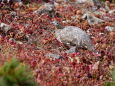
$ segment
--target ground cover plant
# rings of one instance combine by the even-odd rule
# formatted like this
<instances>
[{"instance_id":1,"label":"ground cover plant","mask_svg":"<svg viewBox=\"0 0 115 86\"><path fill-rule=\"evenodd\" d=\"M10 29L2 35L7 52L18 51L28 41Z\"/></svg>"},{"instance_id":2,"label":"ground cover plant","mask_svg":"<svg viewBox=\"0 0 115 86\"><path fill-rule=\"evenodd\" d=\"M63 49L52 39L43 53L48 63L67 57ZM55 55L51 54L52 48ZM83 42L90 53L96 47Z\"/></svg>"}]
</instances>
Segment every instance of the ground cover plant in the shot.
<instances>
[{"instance_id":1,"label":"ground cover plant","mask_svg":"<svg viewBox=\"0 0 115 86\"><path fill-rule=\"evenodd\" d=\"M32 73L28 67L29 66L27 66L24 64L20 64L18 60L14 59L9 60L7 63L5 63L0 69L0 86L37 86L37 84L36 84L32 75Z\"/></svg>"},{"instance_id":2,"label":"ground cover plant","mask_svg":"<svg viewBox=\"0 0 115 86\"><path fill-rule=\"evenodd\" d=\"M115 12L111 13L107 12L103 9L96 11L96 13L93 12L94 16L95 16L105 21L104 23L94 25L90 25L87 20L82 19L83 14L85 14L84 8L86 11L86 9L91 10L90 5L86 3L82 5L71 2L71 3L64 2L60 0L56 5L57 6L53 9L55 10L55 15L51 16L47 13L39 14L34 13L35 10L39 9L42 5L42 3L35 3L25 4L21 6L17 4L10 5L10 9L9 10L9 5L1 4L0 13L0 24L4 23L10 26L8 30L7 29L3 29L2 25L0 25L0 67L7 61L13 57L15 57L21 62L25 64L28 64L32 69L34 77L37 83L40 83L40 86L103 86L107 85L107 81L112 83L112 75L111 71L113 70L115 63L115 44L114 46L115 40L115 33L114 31L110 31L104 28L107 26L115 27ZM56 38L54 32L56 28L51 22L55 20L56 20L60 22L63 26L74 26L78 27L87 32L90 36L95 48L98 53L96 54L86 49L78 49L78 53L67 53L65 52L69 49L64 44L59 42ZM51 57L46 54L52 53L60 56L63 57L58 59L54 57L56 56ZM110 10L114 10L115 9L115 5L111 3L110 4Z\"/></svg>"}]
</instances>

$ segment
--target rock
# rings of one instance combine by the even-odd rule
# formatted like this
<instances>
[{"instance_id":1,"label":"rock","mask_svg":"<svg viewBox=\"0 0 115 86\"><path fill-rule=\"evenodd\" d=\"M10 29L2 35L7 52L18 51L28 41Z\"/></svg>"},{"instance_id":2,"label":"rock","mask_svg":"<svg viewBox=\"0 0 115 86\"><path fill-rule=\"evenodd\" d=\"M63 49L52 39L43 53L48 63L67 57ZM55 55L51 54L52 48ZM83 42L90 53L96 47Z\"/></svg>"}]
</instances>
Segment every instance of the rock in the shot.
<instances>
[{"instance_id":1,"label":"rock","mask_svg":"<svg viewBox=\"0 0 115 86\"><path fill-rule=\"evenodd\" d=\"M110 40L113 40L114 43L115 37L115 32L111 32L109 33L110 37Z\"/></svg>"},{"instance_id":2,"label":"rock","mask_svg":"<svg viewBox=\"0 0 115 86\"><path fill-rule=\"evenodd\" d=\"M70 1L72 0L56 0L56 2L65 2L65 3Z\"/></svg>"},{"instance_id":3,"label":"rock","mask_svg":"<svg viewBox=\"0 0 115 86\"><path fill-rule=\"evenodd\" d=\"M40 14L47 13L48 15L52 15L54 13L55 15L54 10L55 7L54 4L46 3L45 4L41 6L38 10L37 10L32 13Z\"/></svg>"},{"instance_id":4,"label":"rock","mask_svg":"<svg viewBox=\"0 0 115 86\"><path fill-rule=\"evenodd\" d=\"M109 65L109 67L111 70L115 68L114 67L113 65Z\"/></svg>"},{"instance_id":5,"label":"rock","mask_svg":"<svg viewBox=\"0 0 115 86\"><path fill-rule=\"evenodd\" d=\"M100 15L100 16L105 15L106 15L107 10L103 8L101 8L98 10L93 12L93 14Z\"/></svg>"},{"instance_id":6,"label":"rock","mask_svg":"<svg viewBox=\"0 0 115 86\"><path fill-rule=\"evenodd\" d=\"M11 28L11 26L4 23L0 23L0 30L1 30L5 33L7 33Z\"/></svg>"},{"instance_id":7,"label":"rock","mask_svg":"<svg viewBox=\"0 0 115 86\"><path fill-rule=\"evenodd\" d=\"M70 49L65 52L67 53L76 53L77 52L76 47L74 47L70 48Z\"/></svg>"},{"instance_id":8,"label":"rock","mask_svg":"<svg viewBox=\"0 0 115 86\"><path fill-rule=\"evenodd\" d=\"M24 34L26 33L20 32L18 32L14 37L16 41L26 42L29 41L30 37L31 36Z\"/></svg>"},{"instance_id":9,"label":"rock","mask_svg":"<svg viewBox=\"0 0 115 86\"><path fill-rule=\"evenodd\" d=\"M113 14L111 13L115 13L115 8L114 10L111 10L107 13Z\"/></svg>"},{"instance_id":10,"label":"rock","mask_svg":"<svg viewBox=\"0 0 115 86\"><path fill-rule=\"evenodd\" d=\"M88 21L89 25L92 25L104 23L104 20L98 18L94 16L90 13L85 13L82 17L82 19L86 19Z\"/></svg>"},{"instance_id":11,"label":"rock","mask_svg":"<svg viewBox=\"0 0 115 86\"><path fill-rule=\"evenodd\" d=\"M94 70L98 70L99 68L100 61L99 63L99 61L95 63L92 68Z\"/></svg>"},{"instance_id":12,"label":"rock","mask_svg":"<svg viewBox=\"0 0 115 86\"><path fill-rule=\"evenodd\" d=\"M110 2L109 1L105 1L105 8L108 12L110 9Z\"/></svg>"},{"instance_id":13,"label":"rock","mask_svg":"<svg viewBox=\"0 0 115 86\"><path fill-rule=\"evenodd\" d=\"M63 57L57 54L49 53L48 53L44 56L51 58L58 59L62 58Z\"/></svg>"},{"instance_id":14,"label":"rock","mask_svg":"<svg viewBox=\"0 0 115 86\"><path fill-rule=\"evenodd\" d=\"M41 8L51 11L54 9L54 5L49 3L46 3L43 5L44 6L39 9L43 9Z\"/></svg>"},{"instance_id":15,"label":"rock","mask_svg":"<svg viewBox=\"0 0 115 86\"><path fill-rule=\"evenodd\" d=\"M0 2L8 2L6 3L15 2L22 2L22 0L0 0Z\"/></svg>"},{"instance_id":16,"label":"rock","mask_svg":"<svg viewBox=\"0 0 115 86\"><path fill-rule=\"evenodd\" d=\"M15 2L22 2L22 0L13 0ZM12 0L11 0L11 1L12 1Z\"/></svg>"},{"instance_id":17,"label":"rock","mask_svg":"<svg viewBox=\"0 0 115 86\"><path fill-rule=\"evenodd\" d=\"M22 44L24 43L20 41L16 41L14 38L10 38L9 41L11 43L16 43L21 45Z\"/></svg>"},{"instance_id":18,"label":"rock","mask_svg":"<svg viewBox=\"0 0 115 86\"><path fill-rule=\"evenodd\" d=\"M101 2L98 0L76 0L76 3L88 3L92 5L93 6L98 6L96 7L101 6Z\"/></svg>"},{"instance_id":19,"label":"rock","mask_svg":"<svg viewBox=\"0 0 115 86\"><path fill-rule=\"evenodd\" d=\"M111 32L114 31L115 31L115 27L110 26L106 26L105 28L106 30Z\"/></svg>"},{"instance_id":20,"label":"rock","mask_svg":"<svg viewBox=\"0 0 115 86\"><path fill-rule=\"evenodd\" d=\"M17 15L18 14L14 11L11 11L10 14L12 17L16 17Z\"/></svg>"},{"instance_id":21,"label":"rock","mask_svg":"<svg viewBox=\"0 0 115 86\"><path fill-rule=\"evenodd\" d=\"M9 38L9 42L12 43L16 43L16 40L13 38Z\"/></svg>"},{"instance_id":22,"label":"rock","mask_svg":"<svg viewBox=\"0 0 115 86\"><path fill-rule=\"evenodd\" d=\"M89 36L86 32L79 28L74 26L67 26L63 27L63 26L58 23L60 22L55 21L51 22L57 27L57 30L55 30L55 34L56 38L59 42L64 43L66 45L71 48L72 47L77 47L75 48L84 47L88 49L88 50L93 51L95 50L93 44L92 45L91 40Z\"/></svg>"},{"instance_id":23,"label":"rock","mask_svg":"<svg viewBox=\"0 0 115 86\"><path fill-rule=\"evenodd\" d=\"M9 5L13 4L14 7L17 11L17 8L23 6L23 4L22 0L0 0L0 3L4 4L8 4ZM9 9L11 10L11 8L6 8Z\"/></svg>"},{"instance_id":24,"label":"rock","mask_svg":"<svg viewBox=\"0 0 115 86\"><path fill-rule=\"evenodd\" d=\"M93 4L93 5L97 7L97 9L103 6L102 5L102 4L100 0L92 0Z\"/></svg>"},{"instance_id":25,"label":"rock","mask_svg":"<svg viewBox=\"0 0 115 86\"><path fill-rule=\"evenodd\" d=\"M91 3L93 1L91 0L76 0L76 3Z\"/></svg>"},{"instance_id":26,"label":"rock","mask_svg":"<svg viewBox=\"0 0 115 86\"><path fill-rule=\"evenodd\" d=\"M76 13L77 15L81 15L82 13L82 11L81 10L77 10Z\"/></svg>"}]
</instances>

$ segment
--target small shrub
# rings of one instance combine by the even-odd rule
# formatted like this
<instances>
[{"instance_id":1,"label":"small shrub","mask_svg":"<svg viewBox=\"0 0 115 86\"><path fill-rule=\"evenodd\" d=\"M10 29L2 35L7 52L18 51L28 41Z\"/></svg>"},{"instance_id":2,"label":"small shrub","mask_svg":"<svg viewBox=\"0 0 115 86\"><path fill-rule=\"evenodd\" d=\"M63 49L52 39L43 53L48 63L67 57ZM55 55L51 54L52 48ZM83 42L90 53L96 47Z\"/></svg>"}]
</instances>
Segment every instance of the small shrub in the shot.
<instances>
[{"instance_id":1,"label":"small shrub","mask_svg":"<svg viewBox=\"0 0 115 86\"><path fill-rule=\"evenodd\" d=\"M112 82L107 81L105 84L105 86L115 86L115 67L114 70L112 72Z\"/></svg>"},{"instance_id":2,"label":"small shrub","mask_svg":"<svg viewBox=\"0 0 115 86\"><path fill-rule=\"evenodd\" d=\"M7 62L1 67L0 68L0 86L37 86L33 78L32 73L31 71L30 73L29 67L24 64L20 63L18 60L14 59L10 60L12 61Z\"/></svg>"}]
</instances>

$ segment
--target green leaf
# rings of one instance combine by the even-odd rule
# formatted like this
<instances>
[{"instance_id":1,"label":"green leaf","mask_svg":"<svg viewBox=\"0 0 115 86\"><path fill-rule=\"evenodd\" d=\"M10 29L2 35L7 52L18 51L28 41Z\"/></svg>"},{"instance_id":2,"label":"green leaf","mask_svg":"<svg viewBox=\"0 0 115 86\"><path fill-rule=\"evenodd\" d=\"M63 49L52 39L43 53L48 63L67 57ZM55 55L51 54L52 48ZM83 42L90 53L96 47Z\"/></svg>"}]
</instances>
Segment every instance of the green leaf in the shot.
<instances>
[{"instance_id":1,"label":"green leaf","mask_svg":"<svg viewBox=\"0 0 115 86\"><path fill-rule=\"evenodd\" d=\"M1 67L0 68L0 86L37 86L37 85L34 79L31 71L29 67L24 64L20 63L17 59L12 59L11 61L7 62Z\"/></svg>"},{"instance_id":2,"label":"green leaf","mask_svg":"<svg viewBox=\"0 0 115 86\"><path fill-rule=\"evenodd\" d=\"M108 80L105 84L105 86L111 86L110 82Z\"/></svg>"},{"instance_id":3,"label":"green leaf","mask_svg":"<svg viewBox=\"0 0 115 86\"><path fill-rule=\"evenodd\" d=\"M112 72L112 78L115 82L115 68Z\"/></svg>"}]
</instances>

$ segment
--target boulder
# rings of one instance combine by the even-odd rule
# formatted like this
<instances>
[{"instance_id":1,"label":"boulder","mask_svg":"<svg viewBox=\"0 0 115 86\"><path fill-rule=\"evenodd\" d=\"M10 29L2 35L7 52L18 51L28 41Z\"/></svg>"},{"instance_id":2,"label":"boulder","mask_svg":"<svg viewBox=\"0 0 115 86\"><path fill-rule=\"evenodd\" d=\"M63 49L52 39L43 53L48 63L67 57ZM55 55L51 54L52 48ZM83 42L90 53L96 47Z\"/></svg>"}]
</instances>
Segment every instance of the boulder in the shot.
<instances>
[{"instance_id":1,"label":"boulder","mask_svg":"<svg viewBox=\"0 0 115 86\"><path fill-rule=\"evenodd\" d=\"M49 58L58 59L62 58L62 56L59 56L61 55L51 53L47 53L45 56Z\"/></svg>"},{"instance_id":2,"label":"boulder","mask_svg":"<svg viewBox=\"0 0 115 86\"><path fill-rule=\"evenodd\" d=\"M6 3L13 2L22 2L22 0L0 0L0 2L8 2Z\"/></svg>"},{"instance_id":3,"label":"boulder","mask_svg":"<svg viewBox=\"0 0 115 86\"><path fill-rule=\"evenodd\" d=\"M89 25L92 25L104 23L104 20L100 19L96 17L90 13L85 13L82 17L82 19L86 19L88 21Z\"/></svg>"},{"instance_id":4,"label":"boulder","mask_svg":"<svg viewBox=\"0 0 115 86\"><path fill-rule=\"evenodd\" d=\"M46 3L42 5L39 9L34 11L33 13L40 14L46 13L50 16L54 15L55 13L54 12L54 8L55 8L54 4L48 3Z\"/></svg>"},{"instance_id":5,"label":"boulder","mask_svg":"<svg viewBox=\"0 0 115 86\"><path fill-rule=\"evenodd\" d=\"M4 23L0 23L0 30L4 32L5 33L7 33L11 28L11 26Z\"/></svg>"},{"instance_id":6,"label":"boulder","mask_svg":"<svg viewBox=\"0 0 115 86\"><path fill-rule=\"evenodd\" d=\"M110 32L115 32L115 27L110 26L106 26L105 29Z\"/></svg>"}]
</instances>

